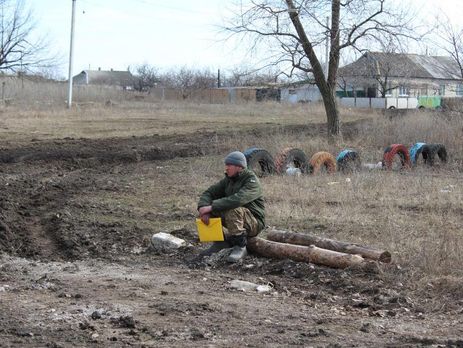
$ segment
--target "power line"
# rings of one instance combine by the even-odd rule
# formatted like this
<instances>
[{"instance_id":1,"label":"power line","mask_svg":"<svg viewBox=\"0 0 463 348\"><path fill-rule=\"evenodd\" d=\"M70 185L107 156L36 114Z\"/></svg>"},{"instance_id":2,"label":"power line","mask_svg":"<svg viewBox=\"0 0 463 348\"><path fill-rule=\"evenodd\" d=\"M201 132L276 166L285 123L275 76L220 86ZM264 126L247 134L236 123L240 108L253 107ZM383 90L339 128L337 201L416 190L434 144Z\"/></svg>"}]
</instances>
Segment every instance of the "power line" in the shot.
<instances>
[{"instance_id":1,"label":"power line","mask_svg":"<svg viewBox=\"0 0 463 348\"><path fill-rule=\"evenodd\" d=\"M182 12L190 14L206 15L209 13L206 11L200 11L192 9L187 9L183 7L178 6L166 5L164 1L155 3L145 0L130 0L131 5L134 2L152 7L156 9L163 9ZM94 0L90 2L89 0L83 0L81 1L89 6L95 6L106 9L110 8L114 10L118 11L113 2L111 5L95 2ZM126 13L127 8L119 11ZM132 8L133 7L127 4L128 8Z\"/></svg>"},{"instance_id":2,"label":"power line","mask_svg":"<svg viewBox=\"0 0 463 348\"><path fill-rule=\"evenodd\" d=\"M164 6L157 6L153 3L149 3L144 0L131 0L133 3L138 2L132 6L125 4L127 8L122 8L120 3L118 6L105 4L98 2L86 0L80 0L84 3L83 10L84 15L90 15L92 12L111 11L129 20L133 19L138 20L150 21L153 25L159 22L171 22L166 24L178 25L176 21L181 21L184 23L188 23L188 28L210 28L215 27L213 23L206 24L204 19L212 18L219 21L212 13L210 14L206 11L203 12L174 7ZM204 20L198 20L200 16ZM152 6L152 8L146 8ZM139 6L138 4L143 4Z\"/></svg>"}]
</instances>

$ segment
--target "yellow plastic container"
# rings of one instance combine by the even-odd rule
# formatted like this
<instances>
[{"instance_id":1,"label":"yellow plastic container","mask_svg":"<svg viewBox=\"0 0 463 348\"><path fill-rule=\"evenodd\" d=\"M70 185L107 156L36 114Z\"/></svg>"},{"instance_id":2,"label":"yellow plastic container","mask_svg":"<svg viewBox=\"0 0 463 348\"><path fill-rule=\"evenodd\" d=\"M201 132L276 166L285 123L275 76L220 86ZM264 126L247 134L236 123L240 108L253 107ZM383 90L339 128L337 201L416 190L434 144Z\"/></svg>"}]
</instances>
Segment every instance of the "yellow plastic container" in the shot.
<instances>
[{"instance_id":1,"label":"yellow plastic container","mask_svg":"<svg viewBox=\"0 0 463 348\"><path fill-rule=\"evenodd\" d=\"M209 225L204 224L201 219L197 218L196 221L198 232L200 242L224 241L224 238L221 221L221 218L209 218Z\"/></svg>"}]
</instances>

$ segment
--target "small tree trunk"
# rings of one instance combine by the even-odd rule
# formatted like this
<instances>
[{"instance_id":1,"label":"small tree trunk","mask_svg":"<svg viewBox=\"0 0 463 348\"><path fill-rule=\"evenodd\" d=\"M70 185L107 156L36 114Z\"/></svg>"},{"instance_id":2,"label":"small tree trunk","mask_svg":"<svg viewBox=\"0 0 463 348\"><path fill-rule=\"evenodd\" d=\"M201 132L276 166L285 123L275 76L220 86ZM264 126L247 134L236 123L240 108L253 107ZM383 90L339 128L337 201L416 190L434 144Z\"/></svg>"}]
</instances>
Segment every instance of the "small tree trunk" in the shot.
<instances>
[{"instance_id":1,"label":"small tree trunk","mask_svg":"<svg viewBox=\"0 0 463 348\"><path fill-rule=\"evenodd\" d=\"M327 120L327 129L329 137L334 137L340 135L339 111L336 104L336 100L333 93L329 93L328 95L323 96L323 100L326 112Z\"/></svg>"},{"instance_id":2,"label":"small tree trunk","mask_svg":"<svg viewBox=\"0 0 463 348\"><path fill-rule=\"evenodd\" d=\"M308 234L277 230L272 230L267 235L267 239L278 242L309 246L310 245L314 245L323 249L327 249L349 254L357 254L369 259L376 260L386 263L391 262L391 256L390 252L371 248L354 244L336 241L331 239L323 238Z\"/></svg>"},{"instance_id":3,"label":"small tree trunk","mask_svg":"<svg viewBox=\"0 0 463 348\"><path fill-rule=\"evenodd\" d=\"M339 34L338 30L339 26L340 0L334 0L332 4L332 27L330 35L331 37L331 50L329 62L329 77L325 76L324 72L311 41L309 39L301 22L298 14L298 10L295 5L293 0L286 0L289 15L295 29L302 44L302 47L310 63L315 81L323 100L327 117L327 129L329 140L340 135L339 116L339 112L337 108L335 97L336 79L336 73L338 69L339 57Z\"/></svg>"},{"instance_id":4,"label":"small tree trunk","mask_svg":"<svg viewBox=\"0 0 463 348\"><path fill-rule=\"evenodd\" d=\"M310 246L305 246L282 243L267 240L257 237L248 239L248 249L255 253L269 258L284 259L289 259L301 262L308 262L335 268L345 268L363 263L365 261L361 256L342 253L330 250L321 249L312 245Z\"/></svg>"}]
</instances>

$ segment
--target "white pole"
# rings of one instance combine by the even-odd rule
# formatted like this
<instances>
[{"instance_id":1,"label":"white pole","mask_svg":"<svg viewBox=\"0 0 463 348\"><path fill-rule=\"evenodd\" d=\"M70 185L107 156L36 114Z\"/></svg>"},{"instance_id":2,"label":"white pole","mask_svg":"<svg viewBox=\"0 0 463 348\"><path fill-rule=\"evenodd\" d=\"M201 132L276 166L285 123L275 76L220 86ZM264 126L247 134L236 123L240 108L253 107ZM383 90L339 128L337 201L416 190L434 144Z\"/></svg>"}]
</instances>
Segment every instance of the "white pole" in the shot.
<instances>
[{"instance_id":1,"label":"white pole","mask_svg":"<svg viewBox=\"0 0 463 348\"><path fill-rule=\"evenodd\" d=\"M75 12L75 8L76 0L72 0L72 13L71 26L70 45L69 66L69 74L68 79L69 83L68 90L68 108L71 108L72 104L72 98L73 76L73 56L74 38L74 34Z\"/></svg>"}]
</instances>

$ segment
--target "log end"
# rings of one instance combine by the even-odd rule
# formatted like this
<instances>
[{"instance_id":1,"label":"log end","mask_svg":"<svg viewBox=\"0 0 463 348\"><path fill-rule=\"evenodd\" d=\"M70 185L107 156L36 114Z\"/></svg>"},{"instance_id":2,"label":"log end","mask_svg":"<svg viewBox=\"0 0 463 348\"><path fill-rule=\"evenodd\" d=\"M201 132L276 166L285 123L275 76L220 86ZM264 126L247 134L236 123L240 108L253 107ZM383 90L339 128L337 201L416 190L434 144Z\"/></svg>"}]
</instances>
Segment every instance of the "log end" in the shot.
<instances>
[{"instance_id":1,"label":"log end","mask_svg":"<svg viewBox=\"0 0 463 348\"><path fill-rule=\"evenodd\" d=\"M379 261L385 263L390 263L392 259L391 253L389 251L385 251L381 253L379 257Z\"/></svg>"}]
</instances>

